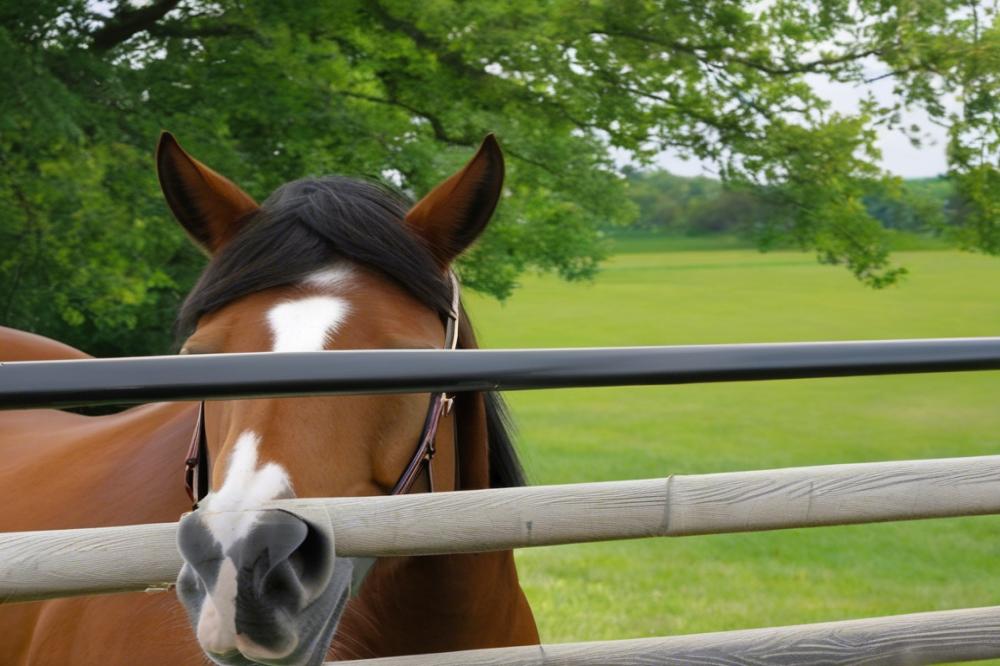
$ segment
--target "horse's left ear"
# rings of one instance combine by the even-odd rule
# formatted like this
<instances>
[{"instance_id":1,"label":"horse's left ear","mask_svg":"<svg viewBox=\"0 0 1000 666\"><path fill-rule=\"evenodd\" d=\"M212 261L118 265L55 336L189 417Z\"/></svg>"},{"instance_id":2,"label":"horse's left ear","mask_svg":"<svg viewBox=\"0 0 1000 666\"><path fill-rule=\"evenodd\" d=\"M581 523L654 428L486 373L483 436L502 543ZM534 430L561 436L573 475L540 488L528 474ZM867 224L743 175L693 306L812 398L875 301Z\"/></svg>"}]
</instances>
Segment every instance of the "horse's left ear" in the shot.
<instances>
[{"instance_id":1,"label":"horse's left ear","mask_svg":"<svg viewBox=\"0 0 1000 666\"><path fill-rule=\"evenodd\" d=\"M210 254L214 254L226 244L235 234L248 214L258 208L258 203L235 184L188 154L169 132L163 132L160 137L156 153L156 163L160 185L167 202L175 217L198 245Z\"/></svg>"},{"instance_id":2,"label":"horse's left ear","mask_svg":"<svg viewBox=\"0 0 1000 666\"><path fill-rule=\"evenodd\" d=\"M442 267L446 267L474 241L485 228L493 213L501 194L504 176L504 158L494 135L490 134L485 138L475 156L459 171L438 185L412 208L406 216L406 223L424 239Z\"/></svg>"}]
</instances>

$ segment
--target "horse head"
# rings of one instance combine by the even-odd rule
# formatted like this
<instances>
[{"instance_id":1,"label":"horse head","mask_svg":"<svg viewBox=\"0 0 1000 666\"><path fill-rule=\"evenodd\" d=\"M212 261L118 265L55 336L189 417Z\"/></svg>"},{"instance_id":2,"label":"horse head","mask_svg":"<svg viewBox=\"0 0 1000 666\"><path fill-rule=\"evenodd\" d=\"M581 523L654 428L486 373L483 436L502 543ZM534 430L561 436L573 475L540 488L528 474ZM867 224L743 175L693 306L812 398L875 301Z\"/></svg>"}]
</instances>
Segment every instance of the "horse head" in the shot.
<instances>
[{"instance_id":1,"label":"horse head","mask_svg":"<svg viewBox=\"0 0 1000 666\"><path fill-rule=\"evenodd\" d=\"M444 347L452 295L451 262L483 232L500 196L504 170L502 154L490 135L469 163L410 208L402 196L372 182L339 177L304 179L282 185L260 205L229 180L187 154L169 134L162 135L157 153L158 175L169 207L191 238L210 256L210 262L183 307L177 324L189 334L180 353L297 352L345 349L428 349ZM326 532L306 518L264 506L277 498L388 495L409 462L427 417L427 394L285 398L208 402L204 408L204 433L211 466L211 490L197 509L180 521L179 544L184 561L176 590L192 621L201 648L219 664L317 664L322 660L346 603L351 579L351 562L337 558ZM486 465L458 459L453 440L455 414L441 418L436 472L420 475L415 490L454 489L460 477L467 487L488 487ZM464 321L459 346L471 346L471 330Z\"/></svg>"}]
</instances>

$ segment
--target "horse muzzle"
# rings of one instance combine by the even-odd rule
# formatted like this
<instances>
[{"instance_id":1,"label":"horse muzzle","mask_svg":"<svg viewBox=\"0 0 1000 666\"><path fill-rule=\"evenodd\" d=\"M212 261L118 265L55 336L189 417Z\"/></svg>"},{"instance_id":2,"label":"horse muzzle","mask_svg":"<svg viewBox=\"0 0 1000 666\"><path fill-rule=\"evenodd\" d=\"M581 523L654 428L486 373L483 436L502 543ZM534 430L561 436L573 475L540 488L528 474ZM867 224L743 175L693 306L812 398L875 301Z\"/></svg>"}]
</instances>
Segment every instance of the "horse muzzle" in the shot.
<instances>
[{"instance_id":1,"label":"horse muzzle","mask_svg":"<svg viewBox=\"0 0 1000 666\"><path fill-rule=\"evenodd\" d=\"M216 512L200 510L184 516L179 524L178 545L185 563L178 578L177 592L191 619L201 648L214 662L227 665L278 664L293 666L313 666L321 662L346 603L352 578L352 561L335 557L332 532L314 522L287 511L270 509L248 512Z\"/></svg>"}]
</instances>

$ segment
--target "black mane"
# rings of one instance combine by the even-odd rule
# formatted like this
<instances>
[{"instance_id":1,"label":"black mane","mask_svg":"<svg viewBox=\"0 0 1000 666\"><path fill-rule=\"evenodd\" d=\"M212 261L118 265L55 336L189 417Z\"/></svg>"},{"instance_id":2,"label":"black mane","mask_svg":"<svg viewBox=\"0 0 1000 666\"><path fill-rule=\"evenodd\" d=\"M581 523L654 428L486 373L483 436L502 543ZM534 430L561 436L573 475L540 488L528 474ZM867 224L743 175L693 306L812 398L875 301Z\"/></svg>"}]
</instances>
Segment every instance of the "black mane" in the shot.
<instances>
[{"instance_id":1,"label":"black mane","mask_svg":"<svg viewBox=\"0 0 1000 666\"><path fill-rule=\"evenodd\" d=\"M210 262L180 309L176 329L180 339L192 333L200 318L244 296L273 287L296 283L339 260L347 260L382 272L426 306L445 316L450 308L450 285L441 273L429 249L401 223L411 203L400 194L374 182L340 177L295 180L277 189L258 210L243 221L243 228ZM503 402L498 394L486 393L485 398L489 444L490 477L491 487L510 487L524 485L523 472L512 443Z\"/></svg>"}]
</instances>

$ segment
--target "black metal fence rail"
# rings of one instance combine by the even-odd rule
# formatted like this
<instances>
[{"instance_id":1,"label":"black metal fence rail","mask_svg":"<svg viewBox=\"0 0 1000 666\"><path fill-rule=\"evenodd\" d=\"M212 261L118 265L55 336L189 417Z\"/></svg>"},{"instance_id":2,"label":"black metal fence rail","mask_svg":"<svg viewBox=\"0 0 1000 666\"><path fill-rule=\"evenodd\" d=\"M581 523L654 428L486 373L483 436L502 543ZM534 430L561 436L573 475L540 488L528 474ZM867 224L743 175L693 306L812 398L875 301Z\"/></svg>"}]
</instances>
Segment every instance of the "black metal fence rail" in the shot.
<instances>
[{"instance_id":1,"label":"black metal fence rail","mask_svg":"<svg viewBox=\"0 0 1000 666\"><path fill-rule=\"evenodd\" d=\"M551 388L674 384L984 370L1000 370L1000 337L984 338L603 348L510 350L398 350L236 354L0 363L0 409L54 407L138 402L314 395L534 389Z\"/></svg>"}]
</instances>

